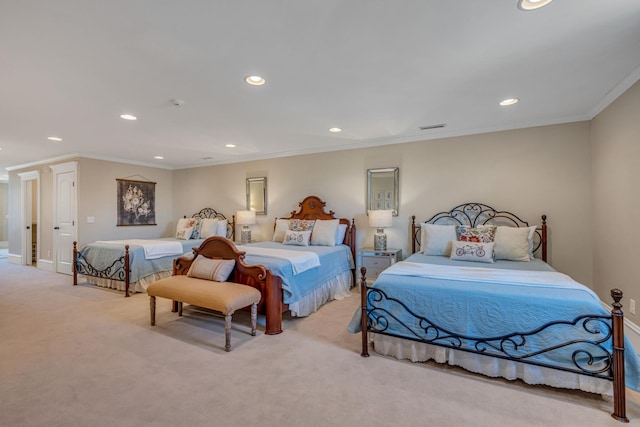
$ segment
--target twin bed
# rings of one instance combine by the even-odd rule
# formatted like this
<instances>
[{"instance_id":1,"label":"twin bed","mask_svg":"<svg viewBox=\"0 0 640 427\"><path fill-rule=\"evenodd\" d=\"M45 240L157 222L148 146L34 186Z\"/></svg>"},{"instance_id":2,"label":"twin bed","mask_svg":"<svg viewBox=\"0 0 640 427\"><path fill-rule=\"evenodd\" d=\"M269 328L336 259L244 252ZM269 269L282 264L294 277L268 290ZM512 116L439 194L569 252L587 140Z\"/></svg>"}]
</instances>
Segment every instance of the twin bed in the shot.
<instances>
[{"instance_id":1,"label":"twin bed","mask_svg":"<svg viewBox=\"0 0 640 427\"><path fill-rule=\"evenodd\" d=\"M266 334L276 334L282 332L282 314L289 310L292 316L306 316L317 310L322 304L334 299L342 299L350 294L350 289L355 283L355 248L356 230L354 221L343 218L336 218L333 211L325 212L326 203L316 196L309 196L299 203L299 212L292 211L288 217L276 219L272 241L236 246L245 253L244 262L251 265L260 264L269 269L277 278L276 283L269 283L269 289L259 289L263 296L258 308L260 312L266 314ZM172 274L174 268L180 268L181 256L191 257L192 249L200 246L204 239L177 240L183 248L173 255L151 259L145 256L145 252L153 252L154 248L144 247L145 243L136 241L98 242L86 245L79 250L74 243L74 285L78 284L78 275L84 276L89 283L125 291L125 296L129 296L129 291L145 292L148 284ZM205 208L191 218L217 218L222 221L227 221L223 215L210 208ZM294 241L283 244L284 237L288 234L306 238L306 245L300 246ZM231 220L227 234L227 238L234 239L235 222ZM289 230L296 227L314 226L315 236L306 230ZM176 239L168 238L162 240L175 244Z\"/></svg>"},{"instance_id":2,"label":"twin bed","mask_svg":"<svg viewBox=\"0 0 640 427\"><path fill-rule=\"evenodd\" d=\"M612 416L619 421L627 421L625 413L625 385L635 390L640 390L640 359L624 336L620 290L612 290L613 310L609 312L603 308L598 297L588 288L557 272L546 263L547 232L545 215L541 227L531 226L512 213L496 210L481 203L467 203L437 214L419 225L412 221L411 234L413 255L384 271L371 286L367 285L363 267L361 283L361 307L350 324L350 331L362 333L362 356L367 357L371 341L376 352L417 362L430 360L460 366L468 370L489 376L523 380L528 383L575 389L611 395L613 381L614 410ZM533 258L533 252L540 253L541 259Z\"/></svg>"}]
</instances>

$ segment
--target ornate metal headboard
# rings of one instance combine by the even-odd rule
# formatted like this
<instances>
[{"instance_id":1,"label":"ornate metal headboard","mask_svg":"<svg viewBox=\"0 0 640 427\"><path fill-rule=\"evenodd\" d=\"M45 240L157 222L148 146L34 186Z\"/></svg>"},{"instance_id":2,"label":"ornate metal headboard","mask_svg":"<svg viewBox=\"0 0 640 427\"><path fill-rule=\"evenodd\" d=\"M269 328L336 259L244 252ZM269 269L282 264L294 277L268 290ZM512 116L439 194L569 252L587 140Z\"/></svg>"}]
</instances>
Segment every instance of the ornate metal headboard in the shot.
<instances>
[{"instance_id":1,"label":"ornate metal headboard","mask_svg":"<svg viewBox=\"0 0 640 427\"><path fill-rule=\"evenodd\" d=\"M204 208L190 217L194 218L198 218L202 219L207 218L215 218L225 220L227 220L227 238L231 240L235 240L235 215L232 215L232 220L230 221L221 213L212 208Z\"/></svg>"},{"instance_id":2,"label":"ornate metal headboard","mask_svg":"<svg viewBox=\"0 0 640 427\"><path fill-rule=\"evenodd\" d=\"M429 219L422 222L433 224L446 224L465 225L473 227L486 224L503 225L517 227L529 227L529 223L521 219L516 215L510 212L497 210L490 206L480 203L465 203L455 207L451 210L438 213L434 215ZM534 249L535 252L541 249L541 259L547 261L547 236L546 215L541 215L542 223L536 230L536 235ZM421 228L420 223L415 224L415 215L413 215L411 225L412 253L416 253L416 245L420 246Z\"/></svg>"}]
</instances>

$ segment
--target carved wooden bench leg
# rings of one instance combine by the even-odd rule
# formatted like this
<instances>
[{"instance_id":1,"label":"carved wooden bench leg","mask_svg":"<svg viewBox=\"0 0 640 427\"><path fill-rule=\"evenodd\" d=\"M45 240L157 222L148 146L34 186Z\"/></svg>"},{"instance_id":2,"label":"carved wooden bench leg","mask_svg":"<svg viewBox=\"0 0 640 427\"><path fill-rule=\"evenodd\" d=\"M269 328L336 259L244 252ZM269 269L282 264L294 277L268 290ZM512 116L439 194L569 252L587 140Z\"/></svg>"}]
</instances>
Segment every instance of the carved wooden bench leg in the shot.
<instances>
[{"instance_id":1,"label":"carved wooden bench leg","mask_svg":"<svg viewBox=\"0 0 640 427\"><path fill-rule=\"evenodd\" d=\"M251 335L254 336L256 335L257 321L257 303L253 303L251 307Z\"/></svg>"},{"instance_id":2,"label":"carved wooden bench leg","mask_svg":"<svg viewBox=\"0 0 640 427\"><path fill-rule=\"evenodd\" d=\"M231 351L230 339L231 337L231 329L232 313L230 313L225 315L225 349L227 352Z\"/></svg>"},{"instance_id":3,"label":"carved wooden bench leg","mask_svg":"<svg viewBox=\"0 0 640 427\"><path fill-rule=\"evenodd\" d=\"M156 305L156 297L154 296L150 296L150 322L151 326L155 325Z\"/></svg>"},{"instance_id":4,"label":"carved wooden bench leg","mask_svg":"<svg viewBox=\"0 0 640 427\"><path fill-rule=\"evenodd\" d=\"M178 316L182 316L183 314L183 304L182 302L178 302Z\"/></svg>"}]
</instances>

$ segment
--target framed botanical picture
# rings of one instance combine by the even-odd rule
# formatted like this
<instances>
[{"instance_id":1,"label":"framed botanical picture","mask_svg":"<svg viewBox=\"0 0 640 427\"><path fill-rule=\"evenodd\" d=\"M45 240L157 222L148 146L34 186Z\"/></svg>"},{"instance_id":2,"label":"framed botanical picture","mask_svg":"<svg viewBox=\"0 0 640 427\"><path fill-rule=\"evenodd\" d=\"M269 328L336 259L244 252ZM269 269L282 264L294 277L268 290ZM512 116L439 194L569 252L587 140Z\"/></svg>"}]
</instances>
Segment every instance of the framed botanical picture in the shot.
<instances>
[{"instance_id":1,"label":"framed botanical picture","mask_svg":"<svg viewBox=\"0 0 640 427\"><path fill-rule=\"evenodd\" d=\"M155 182L145 181L138 181L123 179L116 179L117 183L117 226L148 225L156 225L155 212Z\"/></svg>"}]
</instances>

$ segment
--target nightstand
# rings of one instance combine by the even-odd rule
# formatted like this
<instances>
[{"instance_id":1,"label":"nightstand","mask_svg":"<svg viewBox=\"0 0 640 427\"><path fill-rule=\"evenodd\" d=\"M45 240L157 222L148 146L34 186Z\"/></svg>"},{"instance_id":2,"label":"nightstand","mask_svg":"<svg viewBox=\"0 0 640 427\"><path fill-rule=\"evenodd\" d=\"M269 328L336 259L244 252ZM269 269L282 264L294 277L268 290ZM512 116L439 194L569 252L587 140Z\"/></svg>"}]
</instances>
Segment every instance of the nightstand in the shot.
<instances>
[{"instance_id":1,"label":"nightstand","mask_svg":"<svg viewBox=\"0 0 640 427\"><path fill-rule=\"evenodd\" d=\"M366 277L369 284L376 280L378 276L381 272L395 263L402 260L402 249L389 249L382 251L377 251L372 248L364 248L359 250L360 266L367 268ZM358 278L360 278L360 272L358 269Z\"/></svg>"}]
</instances>

